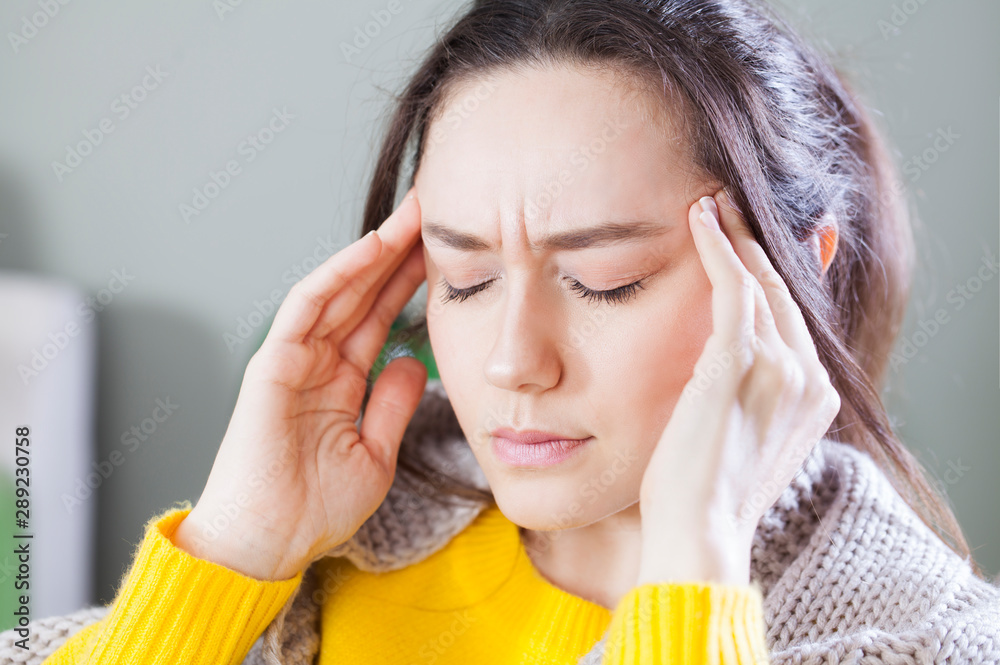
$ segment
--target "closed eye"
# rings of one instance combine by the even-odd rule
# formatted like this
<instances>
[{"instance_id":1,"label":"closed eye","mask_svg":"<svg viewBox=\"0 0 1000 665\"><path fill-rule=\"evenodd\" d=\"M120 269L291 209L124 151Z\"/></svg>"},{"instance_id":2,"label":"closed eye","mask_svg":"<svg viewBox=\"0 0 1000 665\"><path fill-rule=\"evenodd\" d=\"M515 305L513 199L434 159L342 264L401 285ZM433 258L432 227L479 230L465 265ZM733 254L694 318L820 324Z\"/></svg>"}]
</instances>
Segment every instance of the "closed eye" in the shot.
<instances>
[{"instance_id":1,"label":"closed eye","mask_svg":"<svg viewBox=\"0 0 1000 665\"><path fill-rule=\"evenodd\" d=\"M580 293L581 297L589 298L591 302L597 301L615 304L624 303L634 296L638 290L644 288L642 279L630 284L604 291L590 289L571 277L566 279L570 282L573 289Z\"/></svg>"},{"instance_id":2,"label":"closed eye","mask_svg":"<svg viewBox=\"0 0 1000 665\"><path fill-rule=\"evenodd\" d=\"M575 279L566 277L571 289L579 293L581 298L587 298L589 302L594 303L622 304L629 301L636 293L640 289L644 288L644 278L630 284L608 290L595 290L587 287ZM474 286L462 289L454 288L443 277L440 283L443 290L442 299L443 304L453 301L461 302L484 290L495 280L491 280Z\"/></svg>"}]
</instances>

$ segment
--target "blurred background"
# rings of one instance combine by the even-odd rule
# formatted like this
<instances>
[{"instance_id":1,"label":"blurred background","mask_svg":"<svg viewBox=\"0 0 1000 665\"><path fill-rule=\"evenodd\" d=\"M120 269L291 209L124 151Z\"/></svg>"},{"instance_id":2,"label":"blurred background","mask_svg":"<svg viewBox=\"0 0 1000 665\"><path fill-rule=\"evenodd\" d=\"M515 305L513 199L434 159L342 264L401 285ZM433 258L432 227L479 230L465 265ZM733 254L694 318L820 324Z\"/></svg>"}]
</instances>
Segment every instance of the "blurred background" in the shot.
<instances>
[{"instance_id":1,"label":"blurred background","mask_svg":"<svg viewBox=\"0 0 1000 665\"><path fill-rule=\"evenodd\" d=\"M10 627L16 564L13 533L36 533L31 546L32 618L111 602L149 519L181 499L197 502L232 412L245 367L292 283L358 237L364 194L389 103L432 40L464 4L449 0L367 0L349 3L271 3L222 0L182 3L70 3L65 0L9 0L0 9L6 44L0 48L0 298L0 430L8 443L0 457L0 630ZM947 492L979 563L991 576L1000 572L1000 346L998 296L998 97L1000 5L992 0L782 0L773 4L834 57L888 128L906 188L918 213L919 266L912 303L885 398L901 436ZM30 429L31 515L28 529L15 527L12 434L22 424Z\"/></svg>"}]
</instances>

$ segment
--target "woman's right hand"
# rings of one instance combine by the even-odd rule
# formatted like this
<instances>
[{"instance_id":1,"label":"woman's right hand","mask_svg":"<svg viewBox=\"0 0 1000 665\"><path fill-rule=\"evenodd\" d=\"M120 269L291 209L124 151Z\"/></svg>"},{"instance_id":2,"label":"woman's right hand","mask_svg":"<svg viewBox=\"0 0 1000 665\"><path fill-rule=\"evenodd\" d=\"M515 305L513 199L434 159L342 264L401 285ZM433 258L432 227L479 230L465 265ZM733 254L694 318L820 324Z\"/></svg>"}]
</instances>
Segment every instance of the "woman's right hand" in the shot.
<instances>
[{"instance_id":1,"label":"woman's right hand","mask_svg":"<svg viewBox=\"0 0 1000 665\"><path fill-rule=\"evenodd\" d=\"M359 429L358 422L369 372L386 341L392 323L426 277L420 234L420 212L413 188L379 229L337 252L288 291L261 346L248 363L235 407L202 495L172 536L173 543L195 556L215 562L257 579L280 580L292 578L321 553L350 539L385 498L392 484L401 438L423 394L428 371L418 359L403 356L388 364L375 382Z\"/></svg>"}]
</instances>

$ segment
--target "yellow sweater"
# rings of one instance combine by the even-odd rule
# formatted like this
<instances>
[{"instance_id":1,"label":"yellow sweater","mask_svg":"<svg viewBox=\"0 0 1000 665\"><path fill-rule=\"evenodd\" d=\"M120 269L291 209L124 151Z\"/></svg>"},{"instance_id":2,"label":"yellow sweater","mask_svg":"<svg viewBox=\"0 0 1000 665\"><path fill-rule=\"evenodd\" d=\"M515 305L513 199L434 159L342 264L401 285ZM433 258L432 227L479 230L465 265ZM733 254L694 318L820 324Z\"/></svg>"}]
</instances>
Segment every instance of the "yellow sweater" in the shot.
<instances>
[{"instance_id":1,"label":"yellow sweater","mask_svg":"<svg viewBox=\"0 0 1000 665\"><path fill-rule=\"evenodd\" d=\"M767 664L760 586L699 583L653 583L636 586L622 597L613 611L557 588L538 573L525 552L516 526L493 503L438 552L403 569L382 573L360 571L346 558L323 558L318 564L322 624L319 665L376 664L575 664L611 626L604 665L657 665L669 663ZM173 508L148 520L143 541L107 615L71 636L43 665L207 664L239 665L264 630L297 589L303 572L288 580L255 580L215 563L196 558L174 545L170 537L190 510Z\"/></svg>"}]
</instances>

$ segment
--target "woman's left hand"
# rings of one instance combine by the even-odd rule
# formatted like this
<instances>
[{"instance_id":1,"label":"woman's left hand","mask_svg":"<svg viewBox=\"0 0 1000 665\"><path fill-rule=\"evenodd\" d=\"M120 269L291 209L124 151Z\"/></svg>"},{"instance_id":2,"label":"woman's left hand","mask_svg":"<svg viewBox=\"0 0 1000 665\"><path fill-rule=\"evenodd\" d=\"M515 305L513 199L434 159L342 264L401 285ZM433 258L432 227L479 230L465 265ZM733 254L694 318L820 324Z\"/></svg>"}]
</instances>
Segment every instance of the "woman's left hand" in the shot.
<instances>
[{"instance_id":1,"label":"woman's left hand","mask_svg":"<svg viewBox=\"0 0 1000 665\"><path fill-rule=\"evenodd\" d=\"M724 189L691 205L689 224L704 267L711 282L713 330L645 470L639 494L643 537L638 584L673 581L699 581L708 583L749 584L751 542L760 518L779 496L840 411L840 397L829 381L799 308ZM704 209L709 220L721 217L721 229L708 227L700 219Z\"/></svg>"}]
</instances>

